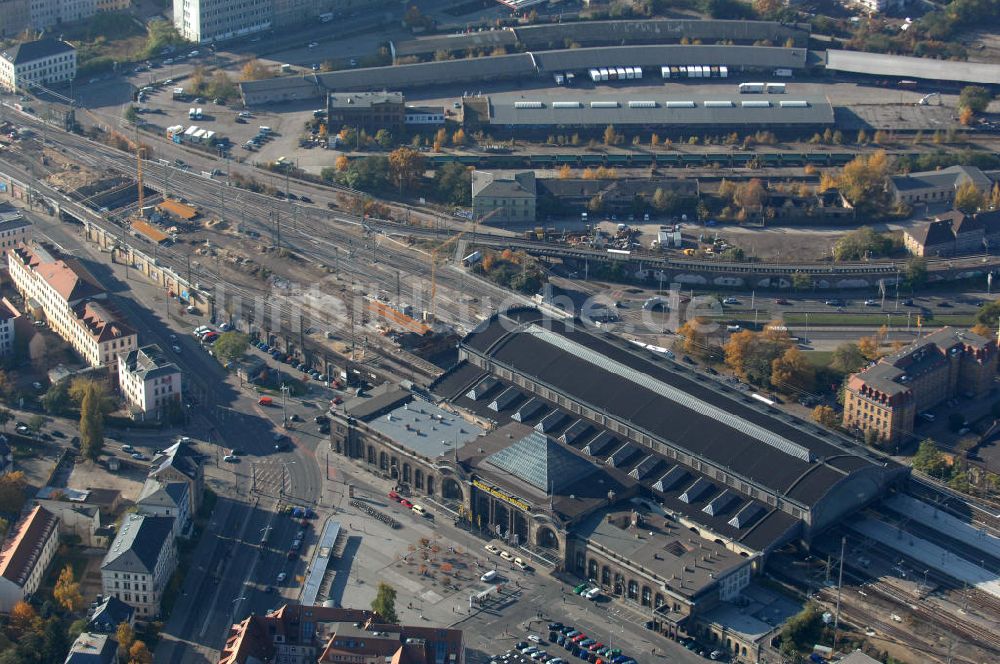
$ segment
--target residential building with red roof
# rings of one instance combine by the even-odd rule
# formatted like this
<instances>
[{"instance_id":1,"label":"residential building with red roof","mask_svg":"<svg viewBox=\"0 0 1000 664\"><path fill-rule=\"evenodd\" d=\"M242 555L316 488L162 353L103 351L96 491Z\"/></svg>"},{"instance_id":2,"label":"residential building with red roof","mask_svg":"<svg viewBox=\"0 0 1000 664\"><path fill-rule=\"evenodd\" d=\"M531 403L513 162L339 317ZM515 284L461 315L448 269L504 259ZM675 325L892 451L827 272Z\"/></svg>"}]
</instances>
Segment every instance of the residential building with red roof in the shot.
<instances>
[{"instance_id":1,"label":"residential building with red roof","mask_svg":"<svg viewBox=\"0 0 1000 664\"><path fill-rule=\"evenodd\" d=\"M117 368L117 356L134 350L137 346L137 333L118 316L108 304L106 291L92 274L75 258L61 256L39 244L30 244L7 249L9 275L24 299L28 310L43 313L48 325L74 348L92 367L108 366L113 370Z\"/></svg>"},{"instance_id":2,"label":"residential building with red roof","mask_svg":"<svg viewBox=\"0 0 1000 664\"><path fill-rule=\"evenodd\" d=\"M0 613L6 614L10 612L14 605L36 592L58 547L58 516L40 506L36 506L28 515L12 528L8 537L0 551Z\"/></svg>"},{"instance_id":3,"label":"residential building with red roof","mask_svg":"<svg viewBox=\"0 0 1000 664\"><path fill-rule=\"evenodd\" d=\"M263 616L253 615L232 626L218 664L252 664L258 662L279 662L283 664L312 664L331 662L348 662L359 664L464 664L464 633L458 629L378 623L378 616L369 610L314 606L286 605Z\"/></svg>"}]
</instances>

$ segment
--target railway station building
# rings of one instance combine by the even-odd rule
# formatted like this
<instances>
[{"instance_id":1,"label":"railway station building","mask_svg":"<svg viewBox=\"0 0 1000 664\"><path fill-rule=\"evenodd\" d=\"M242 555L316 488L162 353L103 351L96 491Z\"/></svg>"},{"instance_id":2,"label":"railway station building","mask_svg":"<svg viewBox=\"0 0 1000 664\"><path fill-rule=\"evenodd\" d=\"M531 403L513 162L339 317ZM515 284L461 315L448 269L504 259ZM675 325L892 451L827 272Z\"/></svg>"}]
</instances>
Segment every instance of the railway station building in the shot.
<instances>
[{"instance_id":1,"label":"railway station building","mask_svg":"<svg viewBox=\"0 0 1000 664\"><path fill-rule=\"evenodd\" d=\"M331 449L379 475L396 481L397 490L451 513L457 522L503 543L536 566L554 568L597 584L608 595L647 615L656 630L668 635L695 634L752 660L759 643L717 617L731 614L732 603L778 547L796 540L807 544L819 533L882 496L889 487L906 479L906 469L829 431L780 412L708 376L616 338L584 329L578 321L548 319L535 309L513 309L490 318L460 342L458 363L425 391L388 385L344 404L331 426Z\"/></svg>"}]
</instances>

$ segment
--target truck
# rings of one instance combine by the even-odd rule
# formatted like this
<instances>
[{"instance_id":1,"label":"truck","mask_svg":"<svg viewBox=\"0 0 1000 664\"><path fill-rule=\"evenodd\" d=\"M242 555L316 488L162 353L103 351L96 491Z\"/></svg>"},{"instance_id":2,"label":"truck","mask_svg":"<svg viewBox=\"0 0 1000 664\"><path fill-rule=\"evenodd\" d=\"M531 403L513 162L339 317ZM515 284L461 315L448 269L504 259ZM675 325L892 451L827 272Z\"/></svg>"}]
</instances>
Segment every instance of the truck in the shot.
<instances>
[{"instance_id":1,"label":"truck","mask_svg":"<svg viewBox=\"0 0 1000 664\"><path fill-rule=\"evenodd\" d=\"M281 65L281 73L291 73L292 69L292 65L287 63Z\"/></svg>"},{"instance_id":2,"label":"truck","mask_svg":"<svg viewBox=\"0 0 1000 664\"><path fill-rule=\"evenodd\" d=\"M793 71L789 68L779 68L774 70L773 75L776 77L783 77L787 78L793 76Z\"/></svg>"}]
</instances>

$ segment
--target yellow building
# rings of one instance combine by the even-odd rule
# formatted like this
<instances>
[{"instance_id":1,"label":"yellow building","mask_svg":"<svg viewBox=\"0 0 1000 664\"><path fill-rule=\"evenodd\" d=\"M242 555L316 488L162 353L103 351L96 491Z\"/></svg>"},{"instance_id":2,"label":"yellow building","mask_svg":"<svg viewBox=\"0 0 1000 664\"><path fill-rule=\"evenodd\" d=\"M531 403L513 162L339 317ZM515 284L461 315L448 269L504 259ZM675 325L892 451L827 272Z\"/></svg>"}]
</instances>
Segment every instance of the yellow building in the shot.
<instances>
[{"instance_id":1,"label":"yellow building","mask_svg":"<svg viewBox=\"0 0 1000 664\"><path fill-rule=\"evenodd\" d=\"M843 427L867 433L871 431L880 441L896 444L912 433L916 415L954 397L976 398L984 394L991 388L997 369L997 340L966 331L946 327L922 338L896 353L882 358L877 363L849 377L845 387Z\"/></svg>"},{"instance_id":2,"label":"yellow building","mask_svg":"<svg viewBox=\"0 0 1000 664\"><path fill-rule=\"evenodd\" d=\"M117 317L107 304L107 294L85 267L75 259L57 257L40 245L28 245L9 249L7 253L9 273L15 286L23 296L28 309L43 312L50 328L64 339L92 366L109 366L114 370L117 366L117 354L127 353L137 348L137 333Z\"/></svg>"}]
</instances>

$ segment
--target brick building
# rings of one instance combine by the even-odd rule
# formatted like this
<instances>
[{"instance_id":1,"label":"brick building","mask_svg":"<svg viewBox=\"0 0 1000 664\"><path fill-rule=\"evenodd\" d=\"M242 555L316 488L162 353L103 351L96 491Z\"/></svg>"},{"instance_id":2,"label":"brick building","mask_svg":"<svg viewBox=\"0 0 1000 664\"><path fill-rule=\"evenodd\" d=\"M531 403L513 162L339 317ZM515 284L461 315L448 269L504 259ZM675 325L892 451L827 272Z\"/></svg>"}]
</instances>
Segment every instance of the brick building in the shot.
<instances>
[{"instance_id":1,"label":"brick building","mask_svg":"<svg viewBox=\"0 0 1000 664\"><path fill-rule=\"evenodd\" d=\"M882 358L871 366L848 377L845 387L843 427L872 433L878 440L896 444L912 434L917 414L956 396L972 398L980 397L992 387L997 368L997 340L966 331L945 327L920 339L896 353Z\"/></svg>"}]
</instances>

